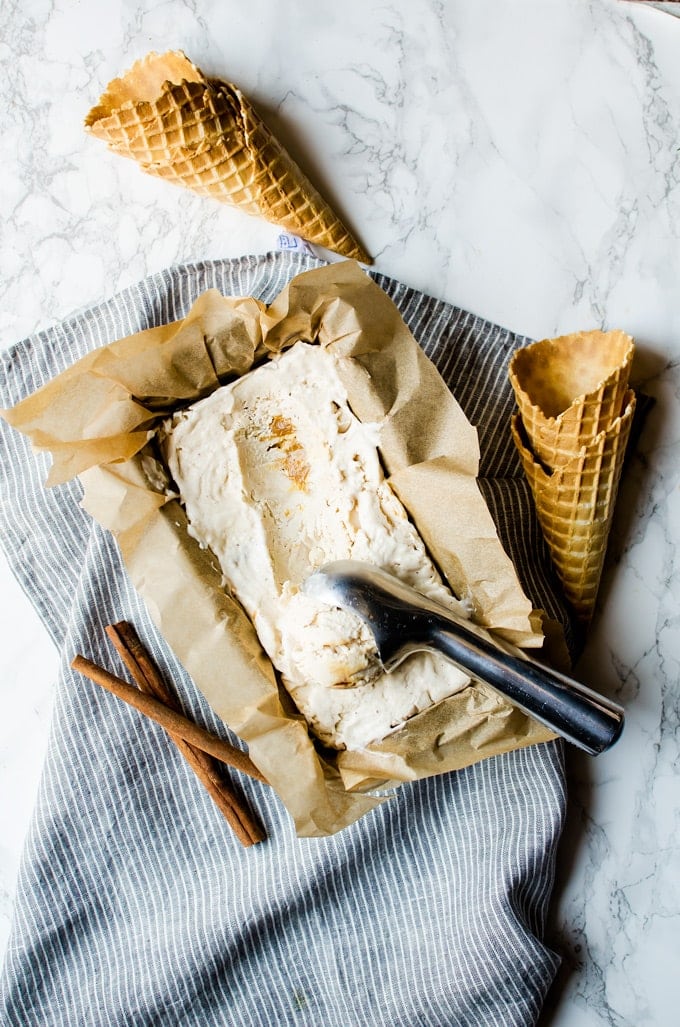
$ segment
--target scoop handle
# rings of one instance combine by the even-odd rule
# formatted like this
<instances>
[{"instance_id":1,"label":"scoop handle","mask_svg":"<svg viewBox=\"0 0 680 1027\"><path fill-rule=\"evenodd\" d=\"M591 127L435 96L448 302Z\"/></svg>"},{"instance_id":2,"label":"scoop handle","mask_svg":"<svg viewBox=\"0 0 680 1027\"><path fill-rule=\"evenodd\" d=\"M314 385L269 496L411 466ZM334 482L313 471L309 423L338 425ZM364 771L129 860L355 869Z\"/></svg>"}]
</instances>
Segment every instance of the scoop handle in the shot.
<instances>
[{"instance_id":1,"label":"scoop handle","mask_svg":"<svg viewBox=\"0 0 680 1027\"><path fill-rule=\"evenodd\" d=\"M624 724L624 711L620 706L585 686L529 657L519 656L498 648L494 644L466 629L461 623L431 616L427 642L430 647L439 651L462 669L485 682L509 699L512 703L556 733L591 755L600 754L612 746L620 737Z\"/></svg>"}]
</instances>

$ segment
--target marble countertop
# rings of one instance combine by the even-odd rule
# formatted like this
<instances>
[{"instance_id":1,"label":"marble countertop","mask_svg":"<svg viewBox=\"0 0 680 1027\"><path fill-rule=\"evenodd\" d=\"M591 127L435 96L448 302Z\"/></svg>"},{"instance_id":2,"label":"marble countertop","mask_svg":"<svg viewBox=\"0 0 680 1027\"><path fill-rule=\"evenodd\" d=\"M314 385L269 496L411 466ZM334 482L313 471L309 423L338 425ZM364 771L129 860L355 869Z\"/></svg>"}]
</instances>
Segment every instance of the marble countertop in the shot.
<instances>
[{"instance_id":1,"label":"marble countertop","mask_svg":"<svg viewBox=\"0 0 680 1027\"><path fill-rule=\"evenodd\" d=\"M288 5L262 0L240 5L182 0L98 3L94 0L27 1L2 10L0 116L5 153L0 168L0 342L4 346L171 263L263 252L277 245L277 228L150 178L83 133L82 119L107 82L151 49L182 48L204 70L237 83L374 256L376 269L533 338L589 327L622 327L637 340L635 379L656 402L622 486L598 611L577 675L627 705L627 728L619 745L596 761L569 752L569 819L561 847L549 940L565 957L544 1021L558 1027L676 1024L680 995L680 791L678 787L680 643L680 206L680 21L647 4L605 0L490 0L480 5L468 0L354 0ZM0 560L0 702L0 943L7 938L16 873L48 735L57 655L4 562Z\"/></svg>"}]
</instances>

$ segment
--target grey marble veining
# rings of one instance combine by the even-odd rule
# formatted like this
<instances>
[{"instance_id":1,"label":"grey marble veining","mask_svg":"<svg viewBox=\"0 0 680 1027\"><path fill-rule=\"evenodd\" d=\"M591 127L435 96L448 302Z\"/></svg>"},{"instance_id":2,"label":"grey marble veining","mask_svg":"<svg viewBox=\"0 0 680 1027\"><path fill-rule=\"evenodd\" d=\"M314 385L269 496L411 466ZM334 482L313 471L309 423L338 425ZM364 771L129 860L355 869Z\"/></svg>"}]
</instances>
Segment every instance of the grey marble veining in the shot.
<instances>
[{"instance_id":1,"label":"grey marble veining","mask_svg":"<svg viewBox=\"0 0 680 1027\"><path fill-rule=\"evenodd\" d=\"M680 516L680 22L646 4L604 0L489 0L481 5L464 0L352 0L286 5L264 0L239 5L183 0L99 3L95 0L31 0L2 7L0 128L5 149L0 170L0 342L4 346L171 263L265 251L276 245L277 228L143 175L134 164L112 155L82 131L82 119L108 81L149 50L182 47L205 71L234 80L253 100L285 144L374 255L378 270L532 337L597 326L623 327L637 338L636 381L656 401L624 480L598 610L578 674L628 707L623 741L597 761L570 755L570 812L561 853L551 930L554 944L565 954L563 971L545 1018L558 1027L676 1024L680 1005L680 809L679 768L680 590L677 557ZM7 934L16 870L47 736L55 659L51 646L3 564L0 570L0 693L4 711L0 736L0 934Z\"/></svg>"}]
</instances>

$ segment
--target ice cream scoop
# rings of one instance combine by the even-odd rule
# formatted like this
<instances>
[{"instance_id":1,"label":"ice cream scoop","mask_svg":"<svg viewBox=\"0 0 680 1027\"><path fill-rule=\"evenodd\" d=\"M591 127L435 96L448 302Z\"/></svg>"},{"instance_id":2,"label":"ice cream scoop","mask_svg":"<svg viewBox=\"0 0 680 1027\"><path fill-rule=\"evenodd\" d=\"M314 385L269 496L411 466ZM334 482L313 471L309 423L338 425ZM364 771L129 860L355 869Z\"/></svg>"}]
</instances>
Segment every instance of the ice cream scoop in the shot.
<instances>
[{"instance_id":1,"label":"ice cream scoop","mask_svg":"<svg viewBox=\"0 0 680 1027\"><path fill-rule=\"evenodd\" d=\"M338 561L324 566L305 581L304 591L330 604L353 611L368 627L374 636L380 659L386 671L390 671L415 650L433 650L441 653L466 672L488 684L525 712L568 741L592 755L605 751L619 739L624 725L624 712L620 706L583 685L527 656L523 651L494 636L488 631L455 615L446 607L422 595L393 576L372 565L354 561Z\"/></svg>"}]
</instances>

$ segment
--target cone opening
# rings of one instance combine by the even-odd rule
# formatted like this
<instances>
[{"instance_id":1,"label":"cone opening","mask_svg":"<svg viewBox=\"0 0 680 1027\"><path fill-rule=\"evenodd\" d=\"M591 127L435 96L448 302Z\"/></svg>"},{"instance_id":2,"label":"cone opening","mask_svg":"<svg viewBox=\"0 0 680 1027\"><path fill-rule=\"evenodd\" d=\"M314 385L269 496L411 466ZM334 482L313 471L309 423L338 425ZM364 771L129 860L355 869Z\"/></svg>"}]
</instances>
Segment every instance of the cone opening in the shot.
<instances>
[{"instance_id":1,"label":"cone opening","mask_svg":"<svg viewBox=\"0 0 680 1027\"><path fill-rule=\"evenodd\" d=\"M574 404L605 386L609 378L615 379L626 373L632 359L633 341L626 333L617 330L606 332L599 331L581 332L552 339L542 340L516 352L509 367L514 388L521 390L532 404L547 418L557 418Z\"/></svg>"},{"instance_id":2,"label":"cone opening","mask_svg":"<svg viewBox=\"0 0 680 1027\"><path fill-rule=\"evenodd\" d=\"M115 111L142 103L152 103L160 97L166 82L177 84L184 81L195 82L205 82L204 77L182 51L168 51L163 54L152 52L137 62L122 76L111 81L96 106L91 109L85 120L86 127L90 127Z\"/></svg>"}]
</instances>

